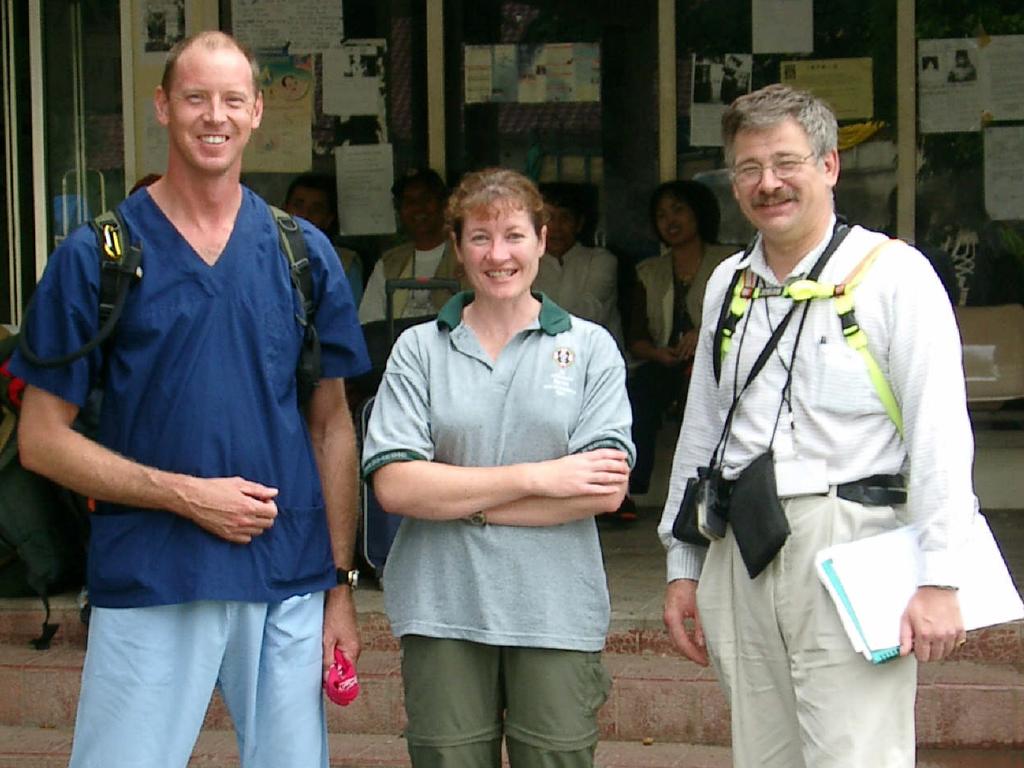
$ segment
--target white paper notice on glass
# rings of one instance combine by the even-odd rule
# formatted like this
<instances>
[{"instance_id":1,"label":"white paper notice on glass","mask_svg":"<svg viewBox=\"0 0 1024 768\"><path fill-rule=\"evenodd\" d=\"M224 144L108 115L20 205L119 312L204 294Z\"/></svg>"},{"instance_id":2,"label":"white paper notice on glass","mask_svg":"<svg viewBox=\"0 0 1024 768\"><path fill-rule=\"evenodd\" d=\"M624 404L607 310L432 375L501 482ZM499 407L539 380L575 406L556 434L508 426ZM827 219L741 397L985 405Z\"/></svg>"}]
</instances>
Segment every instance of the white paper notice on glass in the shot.
<instances>
[{"instance_id":1,"label":"white paper notice on glass","mask_svg":"<svg viewBox=\"0 0 1024 768\"><path fill-rule=\"evenodd\" d=\"M692 55L692 78L690 120L690 146L722 146L721 119L726 108L739 96L751 92L752 55L748 53L729 53L721 55L703 56Z\"/></svg>"},{"instance_id":2,"label":"white paper notice on glass","mask_svg":"<svg viewBox=\"0 0 1024 768\"><path fill-rule=\"evenodd\" d=\"M391 144L374 144L368 145L342 146L335 148L336 177L338 186L339 225L342 235L392 234L396 231L391 189L393 182L393 152Z\"/></svg>"},{"instance_id":3,"label":"white paper notice on glass","mask_svg":"<svg viewBox=\"0 0 1024 768\"><path fill-rule=\"evenodd\" d=\"M266 48L286 49L290 53L314 53L340 47L344 38L342 2L325 2L321 0L232 0L231 8L233 33L235 38L255 49Z\"/></svg>"},{"instance_id":4,"label":"white paper notice on glass","mask_svg":"<svg viewBox=\"0 0 1024 768\"><path fill-rule=\"evenodd\" d=\"M491 46L483 45L464 45L464 101L467 104L491 102L492 89L493 53Z\"/></svg>"},{"instance_id":5,"label":"white paper notice on glass","mask_svg":"<svg viewBox=\"0 0 1024 768\"><path fill-rule=\"evenodd\" d=\"M386 41L381 39L348 40L340 49L323 52L323 113L348 117L354 115L384 115L385 110L384 91L384 64L386 53Z\"/></svg>"},{"instance_id":6,"label":"white paper notice on glass","mask_svg":"<svg viewBox=\"0 0 1024 768\"><path fill-rule=\"evenodd\" d=\"M1024 120L1024 45L1024 34L1010 36L991 36L981 48L981 79L983 84L982 108L994 120Z\"/></svg>"},{"instance_id":7,"label":"white paper notice on glass","mask_svg":"<svg viewBox=\"0 0 1024 768\"><path fill-rule=\"evenodd\" d=\"M979 48L973 39L951 39L919 40L917 58L920 132L927 133L969 132L981 130L982 90L979 74Z\"/></svg>"},{"instance_id":8,"label":"white paper notice on glass","mask_svg":"<svg viewBox=\"0 0 1024 768\"><path fill-rule=\"evenodd\" d=\"M151 173L157 173L161 174L166 173L169 144L167 130L157 119L154 106L150 103L146 105L143 115L143 126L141 136L141 168L137 169L140 176Z\"/></svg>"},{"instance_id":9,"label":"white paper notice on glass","mask_svg":"<svg viewBox=\"0 0 1024 768\"><path fill-rule=\"evenodd\" d=\"M752 53L813 53L813 0L752 0Z\"/></svg>"},{"instance_id":10,"label":"white paper notice on glass","mask_svg":"<svg viewBox=\"0 0 1024 768\"><path fill-rule=\"evenodd\" d=\"M818 553L815 560L816 572L832 599L853 647L870 661L879 663L898 657L900 620L907 605L917 588L921 559L917 530L910 526L904 526L882 534L827 548ZM1024 618L1024 604L1011 578L984 515L975 513L959 557L961 579L958 594L965 629L971 630Z\"/></svg>"},{"instance_id":11,"label":"white paper notice on glass","mask_svg":"<svg viewBox=\"0 0 1024 768\"><path fill-rule=\"evenodd\" d=\"M137 43L140 55L156 59L162 64L168 51L186 36L188 22L186 18L188 11L186 5L179 0L142 0L135 5L142 34Z\"/></svg>"},{"instance_id":12,"label":"white paper notice on glass","mask_svg":"<svg viewBox=\"0 0 1024 768\"><path fill-rule=\"evenodd\" d=\"M984 170L986 211L993 220L1013 220L1024 219L1024 184L1020 183L1024 175L1024 125L989 127L984 132Z\"/></svg>"},{"instance_id":13,"label":"white paper notice on glass","mask_svg":"<svg viewBox=\"0 0 1024 768\"><path fill-rule=\"evenodd\" d=\"M547 46L542 44L517 45L518 90L517 101L521 103L541 103L546 100L547 90L546 59Z\"/></svg>"}]
</instances>

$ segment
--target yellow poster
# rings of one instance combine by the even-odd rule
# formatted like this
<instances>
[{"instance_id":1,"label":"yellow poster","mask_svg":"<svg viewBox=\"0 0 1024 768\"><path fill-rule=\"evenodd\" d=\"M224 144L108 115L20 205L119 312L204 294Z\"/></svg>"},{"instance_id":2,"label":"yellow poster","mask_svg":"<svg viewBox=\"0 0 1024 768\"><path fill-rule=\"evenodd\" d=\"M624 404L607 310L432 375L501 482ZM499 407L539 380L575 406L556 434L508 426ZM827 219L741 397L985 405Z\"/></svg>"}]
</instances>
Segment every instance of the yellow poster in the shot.
<instances>
[{"instance_id":1,"label":"yellow poster","mask_svg":"<svg viewBox=\"0 0 1024 768\"><path fill-rule=\"evenodd\" d=\"M312 55L264 55L260 57L262 87L264 96L264 111L261 125L253 134L244 154L243 167L244 172L304 172L310 169L312 161L312 142L311 127L313 104L314 82Z\"/></svg>"},{"instance_id":2,"label":"yellow poster","mask_svg":"<svg viewBox=\"0 0 1024 768\"><path fill-rule=\"evenodd\" d=\"M780 66L780 83L791 87L809 91L828 103L840 121L869 119L873 117L873 99L872 58L852 58L790 61L783 61Z\"/></svg>"}]
</instances>

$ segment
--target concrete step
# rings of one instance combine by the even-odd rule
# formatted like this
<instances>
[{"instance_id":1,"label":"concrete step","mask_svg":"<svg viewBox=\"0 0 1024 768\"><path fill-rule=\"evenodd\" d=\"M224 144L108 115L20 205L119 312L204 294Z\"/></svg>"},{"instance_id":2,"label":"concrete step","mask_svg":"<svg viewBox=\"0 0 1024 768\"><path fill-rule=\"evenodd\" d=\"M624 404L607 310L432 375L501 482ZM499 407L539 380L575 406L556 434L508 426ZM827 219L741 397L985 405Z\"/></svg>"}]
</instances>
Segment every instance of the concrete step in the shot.
<instances>
[{"instance_id":1,"label":"concrete step","mask_svg":"<svg viewBox=\"0 0 1024 768\"><path fill-rule=\"evenodd\" d=\"M0 726L0 768L66 768L71 751L72 735L71 730L7 726ZM409 765L405 741L397 735L330 734L331 766L349 768L377 768L404 767ZM228 730L203 729L189 764L190 768L226 768L240 765L234 733Z\"/></svg>"},{"instance_id":2,"label":"concrete step","mask_svg":"<svg viewBox=\"0 0 1024 768\"><path fill-rule=\"evenodd\" d=\"M621 611L613 617L605 649L608 653L677 656L659 619L653 619L645 613ZM1024 620L970 632L968 644L955 653L955 660L988 663L1024 665ZM34 598L0 599L0 644L26 645L39 636L44 615L41 602ZM60 625L52 641L54 647L85 648L87 629L81 622L75 594L63 594L51 599L51 622ZM364 649L382 651L398 650L398 642L391 634L387 618L381 610L364 610L359 610L359 625ZM360 591L361 599L369 602L376 608L381 601L379 592Z\"/></svg>"},{"instance_id":3,"label":"concrete step","mask_svg":"<svg viewBox=\"0 0 1024 768\"><path fill-rule=\"evenodd\" d=\"M712 671L676 657L636 654L608 653L604 658L614 681L612 693L599 718L603 738L618 741L654 740L709 745L728 745L730 732L728 708ZM917 704L918 742L922 747L982 748L1024 748L1024 666L989 662L951 661L921 667ZM66 646L40 652L28 647L0 645L0 703L0 725L69 729L73 726L84 650ZM359 674L364 693L349 708L329 707L328 723L331 733L400 734L405 724L398 653L394 651L366 651L360 659ZM219 697L215 696L207 713L206 727L212 730L230 730L230 720Z\"/></svg>"},{"instance_id":4,"label":"concrete step","mask_svg":"<svg viewBox=\"0 0 1024 768\"><path fill-rule=\"evenodd\" d=\"M686 744L680 743L603 741L598 745L595 763L600 768L731 768L731 750L726 747ZM67 764L71 743L71 731L25 727L0 726L0 768L64 768ZM330 738L332 768L405 768L410 765L403 738L390 735L332 734ZM919 750L917 768L1024 768L1024 757L1019 750ZM190 763L190 768L233 768L239 765L234 737L230 731L203 730Z\"/></svg>"}]
</instances>

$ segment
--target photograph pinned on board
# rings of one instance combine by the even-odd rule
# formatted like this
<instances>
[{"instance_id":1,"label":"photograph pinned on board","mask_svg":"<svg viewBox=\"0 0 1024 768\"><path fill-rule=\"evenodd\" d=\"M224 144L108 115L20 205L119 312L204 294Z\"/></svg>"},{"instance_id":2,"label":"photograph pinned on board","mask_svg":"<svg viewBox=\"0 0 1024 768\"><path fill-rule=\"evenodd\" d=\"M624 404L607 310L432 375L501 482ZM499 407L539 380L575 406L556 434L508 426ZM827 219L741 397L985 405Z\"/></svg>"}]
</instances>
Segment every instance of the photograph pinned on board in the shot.
<instances>
[{"instance_id":1,"label":"photograph pinned on board","mask_svg":"<svg viewBox=\"0 0 1024 768\"><path fill-rule=\"evenodd\" d=\"M142 4L141 11L145 34L143 50L148 53L169 51L174 45L185 37L185 13L184 0L147 0Z\"/></svg>"}]
</instances>

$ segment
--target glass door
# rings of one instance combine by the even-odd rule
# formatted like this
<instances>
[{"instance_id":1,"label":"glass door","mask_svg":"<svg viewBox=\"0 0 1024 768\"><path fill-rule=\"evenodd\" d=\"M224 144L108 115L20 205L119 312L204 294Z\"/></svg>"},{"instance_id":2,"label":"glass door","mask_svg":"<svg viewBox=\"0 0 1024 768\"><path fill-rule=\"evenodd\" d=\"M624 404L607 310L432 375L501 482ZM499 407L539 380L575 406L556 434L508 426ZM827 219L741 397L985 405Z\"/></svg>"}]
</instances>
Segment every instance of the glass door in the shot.
<instances>
[{"instance_id":1,"label":"glass door","mask_svg":"<svg viewBox=\"0 0 1024 768\"><path fill-rule=\"evenodd\" d=\"M0 293L0 324L15 325L19 324L23 293L30 287L26 283L34 277L32 270L25 268L31 255L31 175L30 114L19 106L28 102L29 84L28 52L26 47L17 45L17 41L26 39L27 11L25 5L17 0L1 0L0 5L0 83L3 95L2 118L0 122L0 166L3 170L3 183L0 187L0 202L3 212L3 225L0 229L0 247L4 256L0 270L3 289Z\"/></svg>"},{"instance_id":2,"label":"glass door","mask_svg":"<svg viewBox=\"0 0 1024 768\"><path fill-rule=\"evenodd\" d=\"M122 109L120 23L119 0L48 0L40 6L42 37L42 73L44 100L44 141L48 247L54 247L75 228L120 201L124 195L124 135Z\"/></svg>"},{"instance_id":3,"label":"glass door","mask_svg":"<svg viewBox=\"0 0 1024 768\"><path fill-rule=\"evenodd\" d=\"M0 79L3 89L3 110L0 125L0 166L4 174L0 195L4 216L0 242L4 254L0 298L0 324L19 325L26 304L50 251L75 228L120 201L124 194L124 151L119 0L0 0Z\"/></svg>"}]
</instances>

